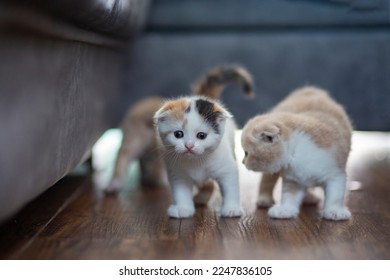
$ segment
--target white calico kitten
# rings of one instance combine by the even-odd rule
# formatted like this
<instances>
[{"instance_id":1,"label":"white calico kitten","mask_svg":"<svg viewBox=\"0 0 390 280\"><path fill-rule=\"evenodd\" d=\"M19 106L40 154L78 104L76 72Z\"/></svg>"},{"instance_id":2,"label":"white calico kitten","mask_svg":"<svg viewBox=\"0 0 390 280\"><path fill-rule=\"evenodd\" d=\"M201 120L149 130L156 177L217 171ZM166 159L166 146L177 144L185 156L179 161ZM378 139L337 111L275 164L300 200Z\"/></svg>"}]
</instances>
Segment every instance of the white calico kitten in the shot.
<instances>
[{"instance_id":1,"label":"white calico kitten","mask_svg":"<svg viewBox=\"0 0 390 280\"><path fill-rule=\"evenodd\" d=\"M260 188L259 206L269 206L273 203L272 190L280 174L283 178L281 203L270 208L268 213L271 218L295 218L299 213L299 209L308 187L321 186L325 189L324 208L322 212L323 218L333 220L343 220L351 218L351 214L344 204L344 200L346 181L346 165L351 143L352 126L343 108L330 98L326 92L314 87L306 87L295 91L269 113L257 116L250 120L243 129L242 138L242 143L245 153L244 163L249 170L265 172Z\"/></svg>"},{"instance_id":2,"label":"white calico kitten","mask_svg":"<svg viewBox=\"0 0 390 280\"><path fill-rule=\"evenodd\" d=\"M137 102L129 108L120 126L123 133L122 143L117 155L113 176L110 182L105 188L106 193L115 193L120 191L123 187L128 168L130 161L139 160L141 172L141 184L145 186L164 186L168 185L165 164L160 155L157 139L156 130L153 124L153 117L157 110L160 109L165 100L160 97L155 96L153 97L147 97ZM219 67L214 69L194 85L193 94L217 99L226 83L233 82L242 85L245 94L249 96L253 95L252 90L251 79L248 73L243 69L239 67ZM197 203L204 203L211 194L214 186L213 182L206 183L197 197L194 198Z\"/></svg>"},{"instance_id":3,"label":"white calico kitten","mask_svg":"<svg viewBox=\"0 0 390 280\"><path fill-rule=\"evenodd\" d=\"M217 181L222 191L223 199L221 210L221 216L228 217L236 217L241 215L239 187L238 182L238 171L234 151L234 135L236 127L231 114L216 100L201 96L191 96L168 101L155 113L155 120L157 129L163 149L163 154L168 172L168 176L172 191L173 204L168 208L168 216L175 218L185 218L193 216L195 212L195 208L193 200L193 185L200 187L210 179ZM250 77L246 71L239 67L215 68L196 87L198 95L218 97L224 83L231 82L242 83L245 92L248 96L253 95Z\"/></svg>"}]
</instances>

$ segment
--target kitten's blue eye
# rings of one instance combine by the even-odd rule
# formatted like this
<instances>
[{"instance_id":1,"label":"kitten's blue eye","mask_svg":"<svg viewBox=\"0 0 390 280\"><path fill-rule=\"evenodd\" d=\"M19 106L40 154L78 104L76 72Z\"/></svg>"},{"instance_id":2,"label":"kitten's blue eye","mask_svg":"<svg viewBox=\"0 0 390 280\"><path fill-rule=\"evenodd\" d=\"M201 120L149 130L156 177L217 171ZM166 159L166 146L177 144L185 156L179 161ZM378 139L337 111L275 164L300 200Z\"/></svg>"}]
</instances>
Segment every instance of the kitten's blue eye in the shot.
<instances>
[{"instance_id":1,"label":"kitten's blue eye","mask_svg":"<svg viewBox=\"0 0 390 280\"><path fill-rule=\"evenodd\" d=\"M184 135L183 131L178 130L174 132L174 136L179 139L179 138L183 138L184 136Z\"/></svg>"},{"instance_id":2,"label":"kitten's blue eye","mask_svg":"<svg viewBox=\"0 0 390 280\"><path fill-rule=\"evenodd\" d=\"M197 133L196 137L201 140L204 140L207 136L207 134L203 132L198 132L200 133Z\"/></svg>"}]
</instances>

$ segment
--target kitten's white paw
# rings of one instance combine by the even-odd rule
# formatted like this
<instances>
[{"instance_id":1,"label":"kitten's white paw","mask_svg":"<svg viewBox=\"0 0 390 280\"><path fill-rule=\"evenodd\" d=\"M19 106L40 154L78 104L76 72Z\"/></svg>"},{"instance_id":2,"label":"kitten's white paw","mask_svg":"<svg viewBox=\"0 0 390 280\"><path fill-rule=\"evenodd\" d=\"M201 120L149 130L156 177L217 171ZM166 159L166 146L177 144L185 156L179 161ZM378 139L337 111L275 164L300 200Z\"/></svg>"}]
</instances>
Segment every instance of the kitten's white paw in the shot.
<instances>
[{"instance_id":1,"label":"kitten's white paw","mask_svg":"<svg viewBox=\"0 0 390 280\"><path fill-rule=\"evenodd\" d=\"M223 206L220 213L222 217L239 217L243 214L241 209L240 206L228 205L230 206Z\"/></svg>"},{"instance_id":2,"label":"kitten's white paw","mask_svg":"<svg viewBox=\"0 0 390 280\"><path fill-rule=\"evenodd\" d=\"M110 183L104 190L107 193L114 193L119 192L122 188L123 184L122 183L119 179L112 179Z\"/></svg>"},{"instance_id":3,"label":"kitten's white paw","mask_svg":"<svg viewBox=\"0 0 390 280\"><path fill-rule=\"evenodd\" d=\"M195 212L195 208L193 207L189 207L176 205L172 205L168 208L167 212L170 218L188 218L193 216Z\"/></svg>"},{"instance_id":4,"label":"kitten's white paw","mask_svg":"<svg viewBox=\"0 0 390 280\"><path fill-rule=\"evenodd\" d=\"M271 218L284 219L296 218L297 217L299 213L299 209L298 209L295 207L287 207L279 205L275 205L268 210L268 214Z\"/></svg>"},{"instance_id":5,"label":"kitten's white paw","mask_svg":"<svg viewBox=\"0 0 390 280\"><path fill-rule=\"evenodd\" d=\"M347 208L343 207L334 207L332 208L324 209L322 212L322 216L324 219L333 220L346 220L350 218L351 218L351 214L349 210Z\"/></svg>"},{"instance_id":6,"label":"kitten's white paw","mask_svg":"<svg viewBox=\"0 0 390 280\"><path fill-rule=\"evenodd\" d=\"M259 196L257 202L257 206L261 208L268 208L272 206L273 204L274 206L274 201L272 197L268 196L266 196L262 195L264 196Z\"/></svg>"}]
</instances>

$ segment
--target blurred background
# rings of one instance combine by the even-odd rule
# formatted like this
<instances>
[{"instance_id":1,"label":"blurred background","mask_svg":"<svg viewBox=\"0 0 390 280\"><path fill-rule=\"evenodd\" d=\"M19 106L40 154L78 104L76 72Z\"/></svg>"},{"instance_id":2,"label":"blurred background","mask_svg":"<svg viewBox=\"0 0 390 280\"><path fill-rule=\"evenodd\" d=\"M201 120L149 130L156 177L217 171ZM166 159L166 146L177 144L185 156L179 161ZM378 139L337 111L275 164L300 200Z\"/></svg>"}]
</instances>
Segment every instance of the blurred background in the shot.
<instances>
[{"instance_id":1,"label":"blurred background","mask_svg":"<svg viewBox=\"0 0 390 280\"><path fill-rule=\"evenodd\" d=\"M117 127L128 107L144 97L153 95L171 97L190 94L193 83L209 69L217 65L234 64L242 65L252 73L255 83L256 99L248 101L244 99L237 86L228 87L221 99L234 115L241 126L252 116L269 109L295 88L307 85L316 85L326 89L345 107L357 130L386 131L390 129L390 32L390 2L386 0L170 0L139 0L14 0L0 2L0 220L4 220L51 186L81 163L90 157L93 145L107 129Z\"/></svg>"},{"instance_id":2,"label":"blurred background","mask_svg":"<svg viewBox=\"0 0 390 280\"><path fill-rule=\"evenodd\" d=\"M136 98L152 94L167 96L184 95L190 93L190 85L211 67L221 64L240 64L247 68L253 75L257 97L254 101L247 102L236 88L232 87L222 98L242 126L250 116L269 109L295 88L310 84L325 88L344 106L354 122L356 129L365 130L388 130L390 126L390 110L386 109L390 103L390 81L387 77L390 70L390 40L389 25L390 21L389 0L247 0L243 1L227 0L208 0L189 1L162 0L152 2L144 31L135 43L129 57L129 66L126 77L125 98L124 106Z\"/></svg>"}]
</instances>

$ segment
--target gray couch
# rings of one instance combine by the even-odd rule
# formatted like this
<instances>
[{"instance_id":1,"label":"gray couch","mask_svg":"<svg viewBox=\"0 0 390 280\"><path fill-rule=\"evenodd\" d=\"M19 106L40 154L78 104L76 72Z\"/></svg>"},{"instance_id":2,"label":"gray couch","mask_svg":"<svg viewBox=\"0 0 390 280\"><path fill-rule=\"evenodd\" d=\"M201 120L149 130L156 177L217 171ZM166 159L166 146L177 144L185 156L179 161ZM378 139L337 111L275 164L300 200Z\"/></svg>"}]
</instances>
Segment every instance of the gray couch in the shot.
<instances>
[{"instance_id":1,"label":"gray couch","mask_svg":"<svg viewBox=\"0 0 390 280\"><path fill-rule=\"evenodd\" d=\"M120 0L112 1L90 0L79 1L75 0L15 0L1 2L0 7L0 220L4 220L28 202L48 188L88 157L92 146L105 130L116 125L113 119L114 111L118 109L119 95L123 79L123 71L126 54L132 38L135 33L142 25L148 6L148 1L138 0Z\"/></svg>"},{"instance_id":2,"label":"gray couch","mask_svg":"<svg viewBox=\"0 0 390 280\"><path fill-rule=\"evenodd\" d=\"M292 90L303 85L314 84L329 90L335 98L345 106L353 121L356 129L363 130L381 130L388 131L390 127L390 87L390 4L389 0L247 0L243 1L229 0L161 0L153 2L145 31L135 44L129 62L138 67L130 67L127 73L127 90L134 94L124 96L125 104L148 94L160 94L166 96L175 96L188 93L190 89L189 85L209 68L217 64L235 63L243 65L253 73L256 87L257 98L248 102L235 92L238 88L233 87L224 94L222 99L237 118L241 126L250 117L273 106Z\"/></svg>"}]
</instances>

